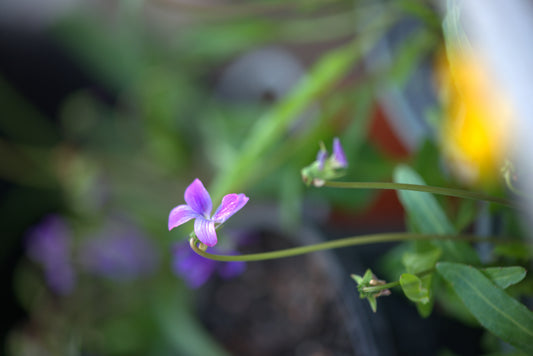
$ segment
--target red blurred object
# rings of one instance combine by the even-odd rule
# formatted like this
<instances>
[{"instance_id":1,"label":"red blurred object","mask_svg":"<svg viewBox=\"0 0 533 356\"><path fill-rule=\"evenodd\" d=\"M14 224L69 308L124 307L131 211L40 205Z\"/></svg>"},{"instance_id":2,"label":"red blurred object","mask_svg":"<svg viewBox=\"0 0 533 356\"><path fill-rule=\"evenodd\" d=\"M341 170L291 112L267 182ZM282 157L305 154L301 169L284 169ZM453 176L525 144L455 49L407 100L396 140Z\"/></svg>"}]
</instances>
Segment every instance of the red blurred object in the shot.
<instances>
[{"instance_id":1,"label":"red blurred object","mask_svg":"<svg viewBox=\"0 0 533 356\"><path fill-rule=\"evenodd\" d=\"M394 132L388 122L382 108L378 105L376 105L369 129L369 139L373 142L388 156L394 159L405 159L409 157L409 153L407 149Z\"/></svg>"}]
</instances>

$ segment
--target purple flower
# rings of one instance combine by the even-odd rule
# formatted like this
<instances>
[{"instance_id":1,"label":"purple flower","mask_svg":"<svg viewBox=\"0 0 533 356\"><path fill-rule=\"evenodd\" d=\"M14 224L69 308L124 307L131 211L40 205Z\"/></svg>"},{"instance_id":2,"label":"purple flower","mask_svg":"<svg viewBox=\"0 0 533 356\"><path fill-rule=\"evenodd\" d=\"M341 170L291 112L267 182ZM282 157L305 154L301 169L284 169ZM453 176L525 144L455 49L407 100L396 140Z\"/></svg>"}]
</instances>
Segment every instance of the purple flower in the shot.
<instances>
[{"instance_id":1,"label":"purple flower","mask_svg":"<svg viewBox=\"0 0 533 356\"><path fill-rule=\"evenodd\" d=\"M135 228L118 223L106 227L100 234L100 236L93 237L85 242L81 247L80 258L81 266L87 271L93 274L107 277L116 280L132 280L142 276L151 274L157 266L159 257L155 248L148 238Z\"/></svg>"},{"instance_id":2,"label":"purple flower","mask_svg":"<svg viewBox=\"0 0 533 356\"><path fill-rule=\"evenodd\" d=\"M324 146L322 144L320 149L317 155L316 160L318 163L318 168L319 170L323 170L328 156L328 153Z\"/></svg>"},{"instance_id":3,"label":"purple flower","mask_svg":"<svg viewBox=\"0 0 533 356\"><path fill-rule=\"evenodd\" d=\"M62 295L67 295L72 291L75 285L75 273L71 263L71 236L70 231L64 220L60 217L55 215L51 215L43 219L39 224L28 231L26 242L26 249L28 257L43 268L46 282L50 289L56 293Z\"/></svg>"},{"instance_id":4,"label":"purple flower","mask_svg":"<svg viewBox=\"0 0 533 356\"><path fill-rule=\"evenodd\" d=\"M348 165L343 149L340 142L339 138L335 137L333 143L333 163L335 166L335 168L346 168Z\"/></svg>"},{"instance_id":5,"label":"purple flower","mask_svg":"<svg viewBox=\"0 0 533 356\"><path fill-rule=\"evenodd\" d=\"M174 273L184 279L189 287L195 289L201 286L216 272L223 278L228 279L239 275L243 273L246 266L244 262L219 262L205 258L195 253L189 246L189 242L175 244L173 250L173 260L172 264Z\"/></svg>"},{"instance_id":6,"label":"purple flower","mask_svg":"<svg viewBox=\"0 0 533 356\"><path fill-rule=\"evenodd\" d=\"M186 205L181 205L177 206L170 212L169 216L168 225L169 231L178 226L192 219L195 219L194 227L194 231L198 239L204 244L211 247L217 244L217 237L215 229L215 224L221 224L238 211L248 202L249 198L243 194L229 194L224 196L220 205L213 216L211 218L212 204L211 197L199 179L195 179L187 188L184 195Z\"/></svg>"}]
</instances>

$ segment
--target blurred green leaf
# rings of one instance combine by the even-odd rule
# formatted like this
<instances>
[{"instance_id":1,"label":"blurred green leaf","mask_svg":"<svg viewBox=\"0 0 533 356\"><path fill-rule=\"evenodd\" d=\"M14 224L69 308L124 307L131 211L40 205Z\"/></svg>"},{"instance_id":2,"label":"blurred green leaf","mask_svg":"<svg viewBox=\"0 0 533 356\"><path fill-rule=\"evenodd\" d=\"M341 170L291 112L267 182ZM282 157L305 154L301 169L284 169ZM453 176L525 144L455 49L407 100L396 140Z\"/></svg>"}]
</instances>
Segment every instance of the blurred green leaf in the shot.
<instances>
[{"instance_id":1,"label":"blurred green leaf","mask_svg":"<svg viewBox=\"0 0 533 356\"><path fill-rule=\"evenodd\" d=\"M333 87L353 67L355 62L359 59L371 43L375 41L376 34L368 36L363 36L345 46L329 52L320 59L313 67L309 75L303 78L287 96L256 121L233 164L229 164L217 177L212 190L215 201L226 192L242 189L254 172L254 167L260 161L260 157L268 148L276 145L291 123L295 121L304 110L315 100Z\"/></svg>"},{"instance_id":2,"label":"blurred green leaf","mask_svg":"<svg viewBox=\"0 0 533 356\"><path fill-rule=\"evenodd\" d=\"M188 297L188 291L181 285L176 288L169 287L165 289L163 286L154 292L154 299L155 314L162 332L168 342L172 345L174 353L183 355L200 356L210 355L215 356L228 356L227 352L212 339L207 332L201 325L190 309L191 301ZM177 284L173 282L174 286Z\"/></svg>"},{"instance_id":3,"label":"blurred green leaf","mask_svg":"<svg viewBox=\"0 0 533 356\"><path fill-rule=\"evenodd\" d=\"M528 353L533 353L533 313L522 304L507 294L499 287L492 283L490 279L474 267L457 263L441 262L437 264L437 270L449 283L468 309L485 328L512 345Z\"/></svg>"},{"instance_id":4,"label":"blurred green leaf","mask_svg":"<svg viewBox=\"0 0 533 356\"><path fill-rule=\"evenodd\" d=\"M434 248L430 250L425 252L417 253L405 252L402 258L402 261L408 273L412 273L415 274L427 271L433 269L438 260L442 254L442 250L439 248Z\"/></svg>"},{"instance_id":5,"label":"blurred green leaf","mask_svg":"<svg viewBox=\"0 0 533 356\"><path fill-rule=\"evenodd\" d=\"M133 22L127 23L125 18L121 18L117 23L112 24L100 18L80 14L75 16L66 17L55 24L51 31L60 44L70 51L83 67L100 81L113 89L121 89L134 82L148 64L147 52L153 54L153 52L144 50L143 45L150 42L144 41L139 30L139 23Z\"/></svg>"},{"instance_id":6,"label":"blurred green leaf","mask_svg":"<svg viewBox=\"0 0 533 356\"><path fill-rule=\"evenodd\" d=\"M499 287L504 289L514 284L518 283L524 279L526 275L526 271L523 267L517 266L512 266L510 267L493 267L481 269L481 272L485 274L491 281Z\"/></svg>"},{"instance_id":7,"label":"blurred green leaf","mask_svg":"<svg viewBox=\"0 0 533 356\"><path fill-rule=\"evenodd\" d=\"M514 258L518 260L522 260L524 261L533 258L533 250L530 246L526 246L522 243L509 243L495 246L493 250L493 254L500 256Z\"/></svg>"},{"instance_id":8,"label":"blurred green leaf","mask_svg":"<svg viewBox=\"0 0 533 356\"><path fill-rule=\"evenodd\" d=\"M454 223L455 228L459 231L461 231L465 229L472 224L476 217L477 211L476 202L472 200L467 200L465 199L460 202Z\"/></svg>"},{"instance_id":9,"label":"blurred green leaf","mask_svg":"<svg viewBox=\"0 0 533 356\"><path fill-rule=\"evenodd\" d=\"M399 190L398 193L400 200L409 217L416 226L418 231L422 233L445 234L456 234L457 232L446 216L442 209L433 195L429 193ZM443 252L443 256L446 260L466 262L472 264L479 264L479 259L474 249L465 242L434 240L432 244L437 247L441 248ZM403 183L425 185L424 180L414 171L409 167L405 165L398 165L394 172L394 181L397 183Z\"/></svg>"},{"instance_id":10,"label":"blurred green leaf","mask_svg":"<svg viewBox=\"0 0 533 356\"><path fill-rule=\"evenodd\" d=\"M394 56L394 61L387 74L387 78L402 87L407 83L413 71L419 64L424 57L435 47L438 42L438 38L431 32L423 28L419 28L406 38L403 41L395 51Z\"/></svg>"},{"instance_id":11,"label":"blurred green leaf","mask_svg":"<svg viewBox=\"0 0 533 356\"><path fill-rule=\"evenodd\" d=\"M430 299L429 293L429 289L424 287L420 278L415 275L407 273L405 273L400 276L400 283L401 287L407 298L416 303L421 303L425 304L429 303Z\"/></svg>"}]
</instances>

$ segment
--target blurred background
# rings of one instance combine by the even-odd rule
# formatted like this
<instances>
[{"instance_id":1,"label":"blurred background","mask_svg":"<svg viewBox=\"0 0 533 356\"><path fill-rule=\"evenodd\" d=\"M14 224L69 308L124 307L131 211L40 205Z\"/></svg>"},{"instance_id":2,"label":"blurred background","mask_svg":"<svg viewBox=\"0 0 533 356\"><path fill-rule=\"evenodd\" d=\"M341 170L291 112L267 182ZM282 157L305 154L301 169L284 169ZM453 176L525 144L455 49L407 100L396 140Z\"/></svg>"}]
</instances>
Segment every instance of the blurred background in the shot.
<instances>
[{"instance_id":1,"label":"blurred background","mask_svg":"<svg viewBox=\"0 0 533 356\"><path fill-rule=\"evenodd\" d=\"M245 193L251 201L219 231L219 253L259 252L371 232L403 231L410 228L394 191L354 191L308 188L301 182L300 169L314 161L322 140L331 153L332 137L340 137L349 162L346 181L391 181L395 165L408 162L430 185L454 186L500 194L510 189L499 173L507 152L507 121L474 120L467 123L454 121L454 80L476 81L470 77L450 74L478 67L446 47L463 43L460 19L451 16L458 8L421 0L379 1L315 0L311 1L61 0L5 0L0 3L0 184L1 200L2 346L8 355L482 355L495 344L479 327L442 306L426 319L419 318L415 307L399 294L380 300L377 315L360 299L350 275L372 268L386 277L394 263L393 244L361 247L282 260L242 264L211 263L193 255L186 245L191 223L168 232L167 221L171 208L184 203L183 191L196 177L201 179L211 194L215 208L226 193ZM458 229L488 234L522 231L516 215L470 203L441 199L441 204ZM530 256L507 250L505 258L525 261ZM511 187L520 174L512 171Z\"/></svg>"}]
</instances>

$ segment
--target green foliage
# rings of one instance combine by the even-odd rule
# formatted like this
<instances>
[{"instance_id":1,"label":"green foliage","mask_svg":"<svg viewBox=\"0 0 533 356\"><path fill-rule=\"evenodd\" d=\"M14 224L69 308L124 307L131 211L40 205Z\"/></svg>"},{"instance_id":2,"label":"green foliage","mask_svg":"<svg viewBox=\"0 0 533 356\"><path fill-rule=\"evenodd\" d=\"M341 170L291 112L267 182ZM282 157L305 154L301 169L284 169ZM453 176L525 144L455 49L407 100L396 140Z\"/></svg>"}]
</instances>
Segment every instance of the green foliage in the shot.
<instances>
[{"instance_id":1,"label":"green foliage","mask_svg":"<svg viewBox=\"0 0 533 356\"><path fill-rule=\"evenodd\" d=\"M402 262L406 269L409 275L416 274L421 274L420 278L418 277L419 284L415 285L417 286L416 294L413 295L413 286L408 290L403 286L407 284L403 273L400 279L403 291L409 299L415 302L419 313L423 317L428 317L431 313L434 301L432 290L433 273L431 272L442 254L442 250L438 248L432 248L423 252L405 252L402 258ZM418 300L415 300L414 295L418 295ZM404 277L404 282L402 282L402 277Z\"/></svg>"},{"instance_id":2,"label":"green foliage","mask_svg":"<svg viewBox=\"0 0 533 356\"><path fill-rule=\"evenodd\" d=\"M385 282L378 279L376 277L370 269L367 269L363 277L355 274L351 275L352 279L357 283L357 288L359 292L361 299L367 299L370 305L373 312L377 312L377 297L390 294L390 292L385 286Z\"/></svg>"},{"instance_id":3,"label":"green foliage","mask_svg":"<svg viewBox=\"0 0 533 356\"><path fill-rule=\"evenodd\" d=\"M487 277L497 286L503 289L520 282L524 279L526 275L526 271L523 267L517 266L513 266L509 267L492 267L479 270Z\"/></svg>"},{"instance_id":4,"label":"green foliage","mask_svg":"<svg viewBox=\"0 0 533 356\"><path fill-rule=\"evenodd\" d=\"M406 191L403 190L398 192L399 198L409 218L417 232L439 234L456 234L457 232L454 226L449 220L433 195L429 193L422 192ZM431 243L435 246L442 249L444 259L450 261L456 261L474 264L479 264L479 259L475 251L465 242L435 240ZM394 172L394 182L399 183L403 183L425 185L425 181L414 171L409 167L405 165L399 165Z\"/></svg>"},{"instance_id":5,"label":"green foliage","mask_svg":"<svg viewBox=\"0 0 533 356\"><path fill-rule=\"evenodd\" d=\"M311 103L333 87L352 67L354 62L360 58L369 45L375 41L374 36L366 36L335 50L331 51L317 62L311 70L310 75L305 77L291 92L271 109L258 119L248 134L242 148L232 164L228 164L226 169L221 170L214 183L213 192L215 200L225 192L232 191L237 187L241 189L247 185L249 178L253 173L253 166L269 148L277 145L291 123L295 121L298 117Z\"/></svg>"},{"instance_id":6,"label":"green foliage","mask_svg":"<svg viewBox=\"0 0 533 356\"><path fill-rule=\"evenodd\" d=\"M421 279L413 274L405 273L400 276L400 283L401 287L407 298L416 303L428 304L430 301L430 296L429 287L425 286Z\"/></svg>"},{"instance_id":7,"label":"green foliage","mask_svg":"<svg viewBox=\"0 0 533 356\"><path fill-rule=\"evenodd\" d=\"M442 262L437 264L437 270L450 285L474 317L488 330L507 342L525 352L533 353L533 313L515 299L506 294L501 287L496 285L482 272L471 266L457 263ZM512 270L512 275L518 275Z\"/></svg>"}]
</instances>

